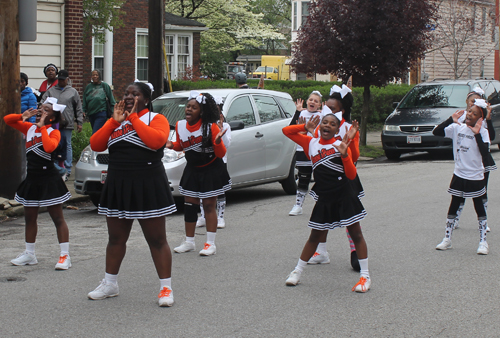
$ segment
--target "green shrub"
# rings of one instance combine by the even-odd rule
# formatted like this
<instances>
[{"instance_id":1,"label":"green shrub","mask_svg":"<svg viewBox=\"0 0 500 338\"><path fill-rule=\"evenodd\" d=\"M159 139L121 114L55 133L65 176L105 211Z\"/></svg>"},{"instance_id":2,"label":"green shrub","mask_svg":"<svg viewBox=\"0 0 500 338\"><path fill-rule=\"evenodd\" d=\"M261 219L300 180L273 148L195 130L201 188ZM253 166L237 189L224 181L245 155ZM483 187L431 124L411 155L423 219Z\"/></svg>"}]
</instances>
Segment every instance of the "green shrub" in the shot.
<instances>
[{"instance_id":1,"label":"green shrub","mask_svg":"<svg viewBox=\"0 0 500 338\"><path fill-rule=\"evenodd\" d=\"M73 162L78 161L81 153L85 147L89 145L90 136L92 135L92 130L91 126L89 122L85 122L83 125L82 132L79 133L75 130L72 134L72 142Z\"/></svg>"}]
</instances>

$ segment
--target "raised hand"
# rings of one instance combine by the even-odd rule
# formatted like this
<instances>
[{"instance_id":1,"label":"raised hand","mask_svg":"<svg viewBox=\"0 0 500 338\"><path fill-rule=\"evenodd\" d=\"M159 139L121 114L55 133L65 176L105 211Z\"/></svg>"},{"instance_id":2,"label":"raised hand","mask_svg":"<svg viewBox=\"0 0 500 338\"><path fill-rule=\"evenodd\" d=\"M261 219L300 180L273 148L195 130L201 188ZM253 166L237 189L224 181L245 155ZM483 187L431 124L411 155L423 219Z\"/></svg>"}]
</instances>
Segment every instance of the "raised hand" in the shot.
<instances>
[{"instance_id":1,"label":"raised hand","mask_svg":"<svg viewBox=\"0 0 500 338\"><path fill-rule=\"evenodd\" d=\"M303 103L304 103L303 99L299 99L301 98L297 99L296 104L296 110L298 111L302 111L303 109Z\"/></svg>"},{"instance_id":2,"label":"raised hand","mask_svg":"<svg viewBox=\"0 0 500 338\"><path fill-rule=\"evenodd\" d=\"M313 135L314 135L315 130L318 125L319 124L321 119L320 116L312 116L305 124L305 129L310 133Z\"/></svg>"},{"instance_id":3,"label":"raised hand","mask_svg":"<svg viewBox=\"0 0 500 338\"><path fill-rule=\"evenodd\" d=\"M217 126L218 124L220 130L224 129L223 128L224 115L221 112L219 120L217 123Z\"/></svg>"},{"instance_id":4,"label":"raised hand","mask_svg":"<svg viewBox=\"0 0 500 338\"><path fill-rule=\"evenodd\" d=\"M216 135L215 140L215 144L220 144L222 137L225 133L226 133L227 129L220 129L219 133Z\"/></svg>"},{"instance_id":5,"label":"raised hand","mask_svg":"<svg viewBox=\"0 0 500 338\"><path fill-rule=\"evenodd\" d=\"M346 134L350 140L354 139L356 135L359 130L359 123L357 120L353 120L351 129L348 130Z\"/></svg>"},{"instance_id":6,"label":"raised hand","mask_svg":"<svg viewBox=\"0 0 500 338\"><path fill-rule=\"evenodd\" d=\"M344 158L347 157L347 150L349 145L351 141L347 139L347 135L345 135L343 139L339 145L338 146L334 144L333 145L335 148Z\"/></svg>"},{"instance_id":7,"label":"raised hand","mask_svg":"<svg viewBox=\"0 0 500 338\"><path fill-rule=\"evenodd\" d=\"M457 110L456 112L452 114L452 118L454 123L459 123L458 120L464 113L466 111L462 110Z\"/></svg>"},{"instance_id":8,"label":"raised hand","mask_svg":"<svg viewBox=\"0 0 500 338\"><path fill-rule=\"evenodd\" d=\"M37 114L38 110L33 108L29 108L29 109L23 112L22 117L23 122L24 122L28 119Z\"/></svg>"},{"instance_id":9,"label":"raised hand","mask_svg":"<svg viewBox=\"0 0 500 338\"><path fill-rule=\"evenodd\" d=\"M35 125L39 128L43 127L45 124L45 119L47 116L48 115L47 112L42 111L41 114L41 115L40 119L38 123L35 123Z\"/></svg>"},{"instance_id":10,"label":"raised hand","mask_svg":"<svg viewBox=\"0 0 500 338\"><path fill-rule=\"evenodd\" d=\"M487 105L487 109L486 107L487 111L486 120L491 120L491 115L492 109L490 103L488 103Z\"/></svg>"},{"instance_id":11,"label":"raised hand","mask_svg":"<svg viewBox=\"0 0 500 338\"><path fill-rule=\"evenodd\" d=\"M137 107L138 101L138 97L136 96L134 100L134 104L131 111L130 112L126 111L124 113L125 117L128 117L130 114L137 113Z\"/></svg>"},{"instance_id":12,"label":"raised hand","mask_svg":"<svg viewBox=\"0 0 500 338\"><path fill-rule=\"evenodd\" d=\"M483 122L483 118L479 118L476 123L475 126L471 127L470 125L469 128L475 133L473 134L477 134L479 133Z\"/></svg>"},{"instance_id":13,"label":"raised hand","mask_svg":"<svg viewBox=\"0 0 500 338\"><path fill-rule=\"evenodd\" d=\"M114 106L114 109L112 117L114 120L120 123L121 123L125 120L128 115L129 114L125 115L124 107L125 109L125 102L122 100Z\"/></svg>"}]
</instances>

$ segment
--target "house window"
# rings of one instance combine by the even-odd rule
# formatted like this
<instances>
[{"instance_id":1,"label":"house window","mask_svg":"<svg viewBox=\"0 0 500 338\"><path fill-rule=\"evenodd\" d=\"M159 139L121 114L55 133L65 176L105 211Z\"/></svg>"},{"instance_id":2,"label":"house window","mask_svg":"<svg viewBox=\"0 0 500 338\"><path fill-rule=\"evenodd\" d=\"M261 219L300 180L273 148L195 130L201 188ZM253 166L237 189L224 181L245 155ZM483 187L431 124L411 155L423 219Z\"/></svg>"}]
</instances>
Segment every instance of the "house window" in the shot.
<instances>
[{"instance_id":1,"label":"house window","mask_svg":"<svg viewBox=\"0 0 500 338\"><path fill-rule=\"evenodd\" d=\"M309 8L310 2L308 1L302 1L301 6L301 25L305 24L309 15Z\"/></svg>"},{"instance_id":2,"label":"house window","mask_svg":"<svg viewBox=\"0 0 500 338\"><path fill-rule=\"evenodd\" d=\"M294 31L297 30L297 2L294 2L293 5L293 29Z\"/></svg>"},{"instance_id":3,"label":"house window","mask_svg":"<svg viewBox=\"0 0 500 338\"><path fill-rule=\"evenodd\" d=\"M148 81L148 35L147 30L137 30L136 39L136 79L143 81Z\"/></svg>"},{"instance_id":4,"label":"house window","mask_svg":"<svg viewBox=\"0 0 500 338\"><path fill-rule=\"evenodd\" d=\"M177 55L177 63L178 77L181 78L185 76L186 74L186 68L190 65L189 61L190 51L190 41L189 36L178 36Z\"/></svg>"},{"instance_id":5,"label":"house window","mask_svg":"<svg viewBox=\"0 0 500 338\"><path fill-rule=\"evenodd\" d=\"M103 73L104 75L103 69L104 71L104 44L100 42L96 39L94 37L93 42L93 63L92 70L96 69L100 71L102 75Z\"/></svg>"},{"instance_id":6,"label":"house window","mask_svg":"<svg viewBox=\"0 0 500 338\"><path fill-rule=\"evenodd\" d=\"M167 58L169 72L170 78L172 75L172 73L175 68L173 63L174 59L174 36L168 34L165 38L165 46L166 50Z\"/></svg>"}]
</instances>

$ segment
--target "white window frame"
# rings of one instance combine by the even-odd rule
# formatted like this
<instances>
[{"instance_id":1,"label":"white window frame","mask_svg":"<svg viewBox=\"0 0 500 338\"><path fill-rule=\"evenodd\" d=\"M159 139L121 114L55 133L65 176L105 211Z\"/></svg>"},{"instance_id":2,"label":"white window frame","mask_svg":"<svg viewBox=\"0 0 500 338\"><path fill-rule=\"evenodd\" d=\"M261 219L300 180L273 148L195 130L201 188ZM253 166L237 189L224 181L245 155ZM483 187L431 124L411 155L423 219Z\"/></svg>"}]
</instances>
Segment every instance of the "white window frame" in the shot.
<instances>
[{"instance_id":1,"label":"white window frame","mask_svg":"<svg viewBox=\"0 0 500 338\"><path fill-rule=\"evenodd\" d=\"M178 37L188 37L189 43L188 42L189 49L188 62L187 66L193 66L194 42L193 33L189 32L184 32L166 31L165 36L173 36L173 53L172 57L173 61L169 66L170 72L172 79L179 79L178 64L179 51L178 44Z\"/></svg>"},{"instance_id":2,"label":"white window frame","mask_svg":"<svg viewBox=\"0 0 500 338\"><path fill-rule=\"evenodd\" d=\"M135 41L135 78L140 80L139 77L138 76L138 63L137 46L138 36L140 35L144 35L148 36L148 29L142 28L136 28ZM147 58L141 57L141 59L149 59ZM146 80L141 80L142 81L148 81ZM149 44L148 47L149 49Z\"/></svg>"},{"instance_id":3,"label":"white window frame","mask_svg":"<svg viewBox=\"0 0 500 338\"><path fill-rule=\"evenodd\" d=\"M92 37L92 60L91 71L95 69L96 69L95 63L95 59L98 58L102 58L103 60L103 71L105 66L104 54L104 50L105 44L102 44L103 48L103 52L102 56L100 55L96 55L95 50L95 44L96 42L94 37Z\"/></svg>"}]
</instances>

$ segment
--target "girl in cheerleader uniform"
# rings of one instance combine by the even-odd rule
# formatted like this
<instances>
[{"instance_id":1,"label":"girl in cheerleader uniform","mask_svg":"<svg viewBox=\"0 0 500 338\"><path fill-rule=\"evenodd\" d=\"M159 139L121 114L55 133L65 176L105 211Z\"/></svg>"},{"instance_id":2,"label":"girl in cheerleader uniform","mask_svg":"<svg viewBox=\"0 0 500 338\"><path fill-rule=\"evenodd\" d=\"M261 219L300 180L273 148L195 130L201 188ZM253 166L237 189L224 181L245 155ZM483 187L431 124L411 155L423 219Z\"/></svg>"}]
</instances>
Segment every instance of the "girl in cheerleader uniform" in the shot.
<instances>
[{"instance_id":1,"label":"girl in cheerleader uniform","mask_svg":"<svg viewBox=\"0 0 500 338\"><path fill-rule=\"evenodd\" d=\"M106 253L105 277L97 288L88 294L89 299L97 300L117 296L119 292L117 281L118 273L126 251L126 246L134 219L138 220L148 244L160 281L159 306L172 306L174 302L171 284L171 270L172 260L171 251L167 241L165 225L165 216L177 211L162 161L164 147L168 139L170 127L166 117L151 111L152 87L138 81L128 85L122 100L116 105L112 116L103 127L91 136L90 143L93 151L103 151L109 148L109 166L98 209L98 213L106 216L109 237Z\"/></svg>"},{"instance_id":2,"label":"girl in cheerleader uniform","mask_svg":"<svg viewBox=\"0 0 500 338\"><path fill-rule=\"evenodd\" d=\"M202 257L216 254L215 240L217 228L217 215L215 210L217 197L231 188L231 181L229 175L222 159L227 151L222 138L226 131L219 128L217 122L220 118L219 110L213 97L207 93L201 94L193 91L190 95L185 110L186 119L177 122L176 129L176 142L167 142L167 147L179 151L185 151L186 165L179 186L180 193L185 196L185 224L186 238L180 246L174 248L174 252L181 253L195 250L195 228L200 207L200 199L202 199L206 222L207 238L203 248L199 253Z\"/></svg>"},{"instance_id":3,"label":"girl in cheerleader uniform","mask_svg":"<svg viewBox=\"0 0 500 338\"><path fill-rule=\"evenodd\" d=\"M309 188L309 184L311 180L312 172L312 165L310 161L300 145L298 145L295 153L296 165L298 172L298 186L296 196L296 203L288 214L291 216L302 215L302 207ZM296 106L297 109L295 114L291 121L290 125L296 125L299 118L303 118L306 122L314 116L318 116L322 117L322 112L320 111L322 99L322 94L318 91L313 91L309 96L306 103L306 109L303 110L303 99L297 99ZM308 136L312 136L309 132ZM305 134L307 131L303 131Z\"/></svg>"},{"instance_id":4,"label":"girl in cheerleader uniform","mask_svg":"<svg viewBox=\"0 0 500 338\"><path fill-rule=\"evenodd\" d=\"M489 151L487 155L483 160L483 165L485 170L484 175L484 179L486 191L482 198L485 211L487 210L488 201L487 194L487 189L490 171L493 171L497 169L496 164L492 157ZM475 87L472 92L468 93L466 100L466 104L467 108L462 115L458 120L459 123L464 123L466 115L467 110L474 104L475 99L485 99L484 91L479 87ZM482 123L482 128L487 128L490 139L490 142L495 139L496 135L492 124L491 117L491 107L488 103L487 107L486 124ZM463 210L465 200L462 201L464 202L460 204L454 224L454 229L457 229L459 226L459 222L460 216ZM487 232L490 232L490 227L487 225Z\"/></svg>"},{"instance_id":5,"label":"girl in cheerleader uniform","mask_svg":"<svg viewBox=\"0 0 500 338\"><path fill-rule=\"evenodd\" d=\"M72 196L55 168L50 154L57 148L61 137L59 130L53 129L52 124L59 122L62 113L66 106L57 104L57 99L49 97L39 110L31 108L27 110L22 114L11 114L4 117L6 124L22 132L26 138L27 177L19 186L14 199L25 207L25 232L26 250L10 262L14 265L33 265L38 263L35 253L35 243L38 229L37 222L39 207L46 207L55 225L61 251L58 263L54 266L56 270L67 270L71 265L71 260L69 254L69 231L63 215L62 204ZM26 121L36 114L36 120L35 124Z\"/></svg>"},{"instance_id":6,"label":"girl in cheerleader uniform","mask_svg":"<svg viewBox=\"0 0 500 338\"><path fill-rule=\"evenodd\" d=\"M311 234L304 247L297 265L287 278L286 285L294 286L299 283L303 269L315 252L319 242L325 232L338 227L347 227L357 250L361 268L359 281L351 290L358 292L365 292L370 289L371 283L368 268L367 247L359 223L366 216L366 212L358 196L358 192L354 188L350 181L356 178L356 169L354 165L347 135L341 141L336 138L342 118L342 112L333 113L324 108L325 114L319 126L319 138L314 138L302 132L315 127L315 121L308 121L307 126L303 124L285 127L283 133L303 148L307 158L311 160L316 182L310 193L316 202L308 225L311 229Z\"/></svg>"},{"instance_id":7,"label":"girl in cheerleader uniform","mask_svg":"<svg viewBox=\"0 0 500 338\"><path fill-rule=\"evenodd\" d=\"M446 250L452 247L451 237L459 206L464 203L464 199L469 197L473 199L474 206L478 218L480 238L477 254L485 255L489 253L489 248L486 239L487 217L482 198L486 191L484 179L484 173L483 158L487 157L489 140L488 131L482 127L483 118L486 114L487 102L482 99L475 99L474 103L468 110L463 124L457 122L462 115L464 111L457 111L450 118L439 125L434 129L433 134L437 136L443 136L452 139L455 163L454 173L448 191L452 196L447 218L445 236L441 243L436 246L436 250Z\"/></svg>"}]
</instances>

